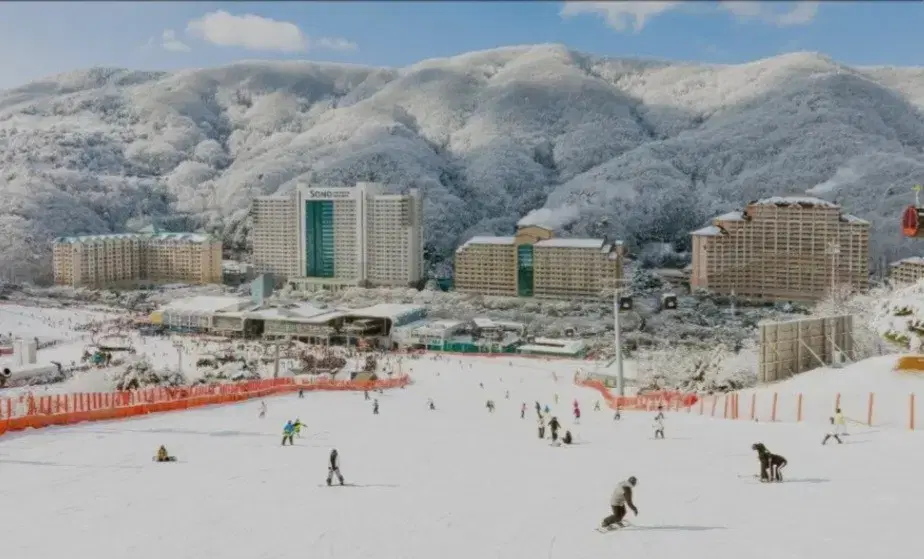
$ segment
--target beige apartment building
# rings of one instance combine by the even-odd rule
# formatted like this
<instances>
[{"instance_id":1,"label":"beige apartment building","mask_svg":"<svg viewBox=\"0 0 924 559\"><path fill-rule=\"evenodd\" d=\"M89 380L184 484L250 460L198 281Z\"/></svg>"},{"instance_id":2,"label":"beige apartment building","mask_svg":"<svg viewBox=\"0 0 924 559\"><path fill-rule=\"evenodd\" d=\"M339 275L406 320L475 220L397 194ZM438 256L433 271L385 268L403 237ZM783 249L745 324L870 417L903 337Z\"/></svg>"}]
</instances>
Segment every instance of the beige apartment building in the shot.
<instances>
[{"instance_id":1,"label":"beige apartment building","mask_svg":"<svg viewBox=\"0 0 924 559\"><path fill-rule=\"evenodd\" d=\"M362 182L353 187L320 188L303 186L290 195L256 198L252 205L253 227L251 232L254 267L259 272L272 272L300 290L312 291L320 289L336 290L354 286L415 286L425 275L423 255L423 201L419 190L411 189L406 194L388 194L380 184Z\"/></svg>"},{"instance_id":2,"label":"beige apartment building","mask_svg":"<svg viewBox=\"0 0 924 559\"><path fill-rule=\"evenodd\" d=\"M457 291L497 296L556 298L596 298L622 282L622 245L618 242L610 242L605 239L554 239L552 230L536 225L521 226L513 237L475 236L456 250L454 282Z\"/></svg>"},{"instance_id":3,"label":"beige apartment building","mask_svg":"<svg viewBox=\"0 0 924 559\"><path fill-rule=\"evenodd\" d=\"M66 237L55 239L53 246L53 266L55 283L61 285L96 287L123 286L145 282L160 283L172 282L194 284L220 283L222 278L222 243L209 235L190 233L169 233L152 230L150 232Z\"/></svg>"},{"instance_id":4,"label":"beige apartment building","mask_svg":"<svg viewBox=\"0 0 924 559\"><path fill-rule=\"evenodd\" d=\"M299 228L298 219L298 202L296 192L286 196L267 196L254 198L251 207L251 221L252 264L255 272L259 274L268 273L280 278L297 277L299 268L298 235Z\"/></svg>"},{"instance_id":5,"label":"beige apartment building","mask_svg":"<svg viewBox=\"0 0 924 559\"><path fill-rule=\"evenodd\" d=\"M741 211L730 212L714 219L712 225L692 232L693 258L690 282L691 287L726 295L734 294L746 298L812 302L822 299L837 288L846 285L857 291L867 290L869 279L869 222L842 212L839 205L813 197L773 197L750 203Z\"/></svg>"},{"instance_id":6,"label":"beige apartment building","mask_svg":"<svg viewBox=\"0 0 924 559\"><path fill-rule=\"evenodd\" d=\"M924 258L920 257L909 257L890 264L889 277L893 284L902 285L916 283L924 278Z\"/></svg>"}]
</instances>

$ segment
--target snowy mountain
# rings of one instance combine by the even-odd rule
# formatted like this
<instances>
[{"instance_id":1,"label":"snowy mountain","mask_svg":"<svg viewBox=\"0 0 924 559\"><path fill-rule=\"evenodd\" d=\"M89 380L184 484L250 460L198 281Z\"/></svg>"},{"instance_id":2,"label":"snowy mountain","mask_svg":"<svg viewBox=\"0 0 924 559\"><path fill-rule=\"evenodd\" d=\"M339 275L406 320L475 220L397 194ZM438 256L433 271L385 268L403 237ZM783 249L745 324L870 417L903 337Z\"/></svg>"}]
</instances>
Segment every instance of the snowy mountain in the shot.
<instances>
[{"instance_id":1,"label":"snowy mountain","mask_svg":"<svg viewBox=\"0 0 924 559\"><path fill-rule=\"evenodd\" d=\"M758 197L807 192L842 203L846 210L874 222L873 254L890 260L917 252L916 243L898 238L899 209L911 200L910 187L924 176L924 70L848 67L816 54L798 53L736 66L699 65L591 57L553 44L495 49L393 69L307 62L242 62L223 67L168 73L96 68L50 78L0 93L0 189L5 203L0 211L0 266L9 276L26 277L48 269L48 241L56 235L114 231L155 220L170 226L218 231L237 248L246 247L248 202L251 196L285 192L301 182L338 186L365 180L422 188L429 200L426 212L428 259L432 264L448 257L458 241L470 235L510 232L521 217L541 207L574 235L607 235L625 238L633 247L652 241L686 244L688 232L714 216Z\"/></svg>"}]
</instances>

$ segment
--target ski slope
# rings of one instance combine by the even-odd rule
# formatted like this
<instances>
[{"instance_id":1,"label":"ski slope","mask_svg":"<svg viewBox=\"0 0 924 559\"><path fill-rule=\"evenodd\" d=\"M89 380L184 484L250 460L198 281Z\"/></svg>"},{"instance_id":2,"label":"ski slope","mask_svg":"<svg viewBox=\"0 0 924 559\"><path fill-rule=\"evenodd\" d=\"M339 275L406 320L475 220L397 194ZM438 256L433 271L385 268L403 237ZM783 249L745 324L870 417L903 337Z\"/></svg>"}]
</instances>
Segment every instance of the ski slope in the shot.
<instances>
[{"instance_id":1,"label":"ski slope","mask_svg":"<svg viewBox=\"0 0 924 559\"><path fill-rule=\"evenodd\" d=\"M379 395L381 414L375 417L361 393L317 393L268 399L268 418L258 420L259 401L130 420L50 429L0 437L0 547L7 558L79 557L98 559L316 559L420 559L664 557L742 558L910 558L917 555L918 507L924 496L919 477L924 467L924 441L919 433L886 430L852 434L845 445L819 446L823 432L818 426L709 419L681 412L667 415L667 440L652 440L651 413L629 412L617 423L608 410L593 412L594 391L573 386L570 374L555 363L505 359L445 358L405 362L417 382L409 388ZM609 511L608 500L614 485L631 474L639 478L635 499L641 513L627 530L602 535L593 530ZM547 403L581 443L559 449L536 437L535 400ZM789 459L786 484L767 485L756 482L757 460L749 446L758 440ZM328 453L334 446L340 450L342 472L355 487L323 487ZM294 447L280 447L282 424L298 416L307 426ZM155 465L150 458L161 443L181 462ZM574 427L569 410L574 397L582 403L582 425ZM498 405L493 415L484 406L489 397ZM518 416L523 401L529 407L525 420ZM427 410L427 397L433 397L438 410Z\"/></svg>"}]
</instances>

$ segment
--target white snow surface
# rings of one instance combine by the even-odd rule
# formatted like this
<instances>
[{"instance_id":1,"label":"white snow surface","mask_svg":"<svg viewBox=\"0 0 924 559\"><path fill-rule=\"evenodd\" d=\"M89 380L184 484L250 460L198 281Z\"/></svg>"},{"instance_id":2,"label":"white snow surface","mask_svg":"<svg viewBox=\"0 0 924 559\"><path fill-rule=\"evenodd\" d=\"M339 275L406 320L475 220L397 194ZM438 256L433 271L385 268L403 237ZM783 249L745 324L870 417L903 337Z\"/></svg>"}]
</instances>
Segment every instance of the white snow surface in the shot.
<instances>
[{"instance_id":1,"label":"white snow surface","mask_svg":"<svg viewBox=\"0 0 924 559\"><path fill-rule=\"evenodd\" d=\"M453 248L473 235L509 235L520 218L569 226L570 236L627 239L633 250L645 242L688 242L688 232L706 225L712 217L755 199L813 192L833 198L846 210L872 223L872 255L892 261L915 252L915 243L893 234L903 206L911 202L909 177L924 175L924 72L917 68L854 68L814 53L792 53L739 65L707 65L596 57L550 44L498 48L391 69L300 61L253 61L167 73L101 67L55 76L0 93L0 190L6 202L0 216L0 263L12 276L29 277L49 270L48 240L63 235L121 232L154 221L173 230L218 232L235 251L245 249L250 228L245 211L252 197L288 192L301 183L349 187L360 181L378 181L398 190L418 186L425 197L425 232L434 262L451 257Z\"/></svg>"},{"instance_id":2,"label":"white snow surface","mask_svg":"<svg viewBox=\"0 0 924 559\"><path fill-rule=\"evenodd\" d=\"M200 559L207 556L228 559L331 557L343 559L517 557L589 559L618 555L711 557L715 559L813 557L912 559L919 533L918 505L924 497L918 474L924 466L921 434L893 430L850 433L845 445L821 446L822 426L716 420L682 412L667 414L665 441L652 440L652 413L628 412L616 423L609 410L594 412L595 391L573 386L569 368L557 363L480 358L406 361L416 384L378 396L382 413L375 417L361 393L308 393L303 400L292 395L268 399L268 417L259 420L259 401L117 421L47 429L0 438L0 464L3 468L0 515L5 556L27 559L70 556L100 559ZM602 535L593 530L609 512L609 495L618 482L631 475L639 477L634 497L640 512L626 531ZM557 448L537 438L534 400L548 405L580 444ZM789 460L784 484L762 485L752 477L759 465L749 445L759 441ZM330 449L337 448L348 487L324 487ZM307 425L293 447L280 447L282 424L297 417ZM180 462L156 465L150 458L162 443ZM582 407L581 425L575 425L569 411L575 398ZM863 503L863 529L855 529L858 505ZM498 406L493 415L484 408L488 398ZM518 416L522 402L528 407L525 420ZM427 410L428 397L434 399L437 411Z\"/></svg>"}]
</instances>

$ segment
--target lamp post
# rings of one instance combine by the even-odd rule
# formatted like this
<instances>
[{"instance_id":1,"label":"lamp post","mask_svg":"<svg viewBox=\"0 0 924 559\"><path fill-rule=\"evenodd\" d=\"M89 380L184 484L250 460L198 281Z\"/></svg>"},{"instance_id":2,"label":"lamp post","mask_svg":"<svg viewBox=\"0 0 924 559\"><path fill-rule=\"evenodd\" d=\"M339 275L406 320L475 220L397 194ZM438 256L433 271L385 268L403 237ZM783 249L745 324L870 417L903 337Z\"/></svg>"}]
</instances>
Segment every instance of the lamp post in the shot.
<instances>
[{"instance_id":1,"label":"lamp post","mask_svg":"<svg viewBox=\"0 0 924 559\"><path fill-rule=\"evenodd\" d=\"M173 347L177 350L178 358L178 373L182 374L182 365L184 344L180 341L173 341Z\"/></svg>"},{"instance_id":2,"label":"lamp post","mask_svg":"<svg viewBox=\"0 0 924 559\"><path fill-rule=\"evenodd\" d=\"M614 282L614 332L615 354L617 381L617 392L619 396L625 396L625 384L623 363L621 343L621 336L619 319L620 303L620 291L618 283Z\"/></svg>"}]
</instances>

